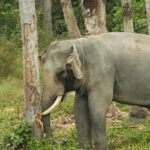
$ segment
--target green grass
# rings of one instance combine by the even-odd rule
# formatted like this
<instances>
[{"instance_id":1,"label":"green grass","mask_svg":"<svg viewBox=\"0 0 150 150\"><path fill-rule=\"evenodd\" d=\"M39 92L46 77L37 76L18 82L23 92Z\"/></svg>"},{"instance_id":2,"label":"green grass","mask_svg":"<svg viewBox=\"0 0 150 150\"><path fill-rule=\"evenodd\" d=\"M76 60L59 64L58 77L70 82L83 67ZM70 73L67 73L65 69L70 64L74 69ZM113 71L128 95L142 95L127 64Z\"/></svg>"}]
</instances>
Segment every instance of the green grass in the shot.
<instances>
[{"instance_id":1,"label":"green grass","mask_svg":"<svg viewBox=\"0 0 150 150\"><path fill-rule=\"evenodd\" d=\"M3 138L7 133L8 135L9 130L11 126L21 115L21 114L23 107L23 82L20 80L12 78L8 78L7 80L1 79L0 80L0 134L0 142L1 144ZM20 113L19 111L20 109Z\"/></svg>"},{"instance_id":2,"label":"green grass","mask_svg":"<svg viewBox=\"0 0 150 150\"><path fill-rule=\"evenodd\" d=\"M111 149L115 149L115 148L127 150L149 150L150 148L150 128L149 124L150 122L145 123L141 124L139 124L131 122L125 122L125 121L120 124L112 124L107 126L107 136L110 150Z\"/></svg>"},{"instance_id":3,"label":"green grass","mask_svg":"<svg viewBox=\"0 0 150 150\"><path fill-rule=\"evenodd\" d=\"M0 144L1 146L5 141L5 145L7 137L10 133L11 127L18 123L19 119L22 115L23 107L23 81L15 78L8 78L6 79L0 79ZM140 123L128 122L124 120L120 123L107 123L107 136L109 148L111 150L150 150L150 125L149 127L150 122ZM77 146L78 144L76 128L74 126L70 127L58 127L56 122L60 119L69 118L74 119L73 112L73 101L74 95L71 93L67 95L67 96L62 104L53 112L52 117L52 127L54 138L58 141L67 140L67 144L63 146L57 145L52 145L50 139L46 138L39 142L33 138L28 144L31 150L50 150L48 149L55 150L77 150ZM116 103L121 110L125 111L129 111L129 106ZM1 150L6 150L6 147L0 147Z\"/></svg>"},{"instance_id":4,"label":"green grass","mask_svg":"<svg viewBox=\"0 0 150 150\"><path fill-rule=\"evenodd\" d=\"M122 104L118 103L116 103L116 106L119 107L120 111L123 111L128 112L129 110L129 105Z\"/></svg>"}]
</instances>

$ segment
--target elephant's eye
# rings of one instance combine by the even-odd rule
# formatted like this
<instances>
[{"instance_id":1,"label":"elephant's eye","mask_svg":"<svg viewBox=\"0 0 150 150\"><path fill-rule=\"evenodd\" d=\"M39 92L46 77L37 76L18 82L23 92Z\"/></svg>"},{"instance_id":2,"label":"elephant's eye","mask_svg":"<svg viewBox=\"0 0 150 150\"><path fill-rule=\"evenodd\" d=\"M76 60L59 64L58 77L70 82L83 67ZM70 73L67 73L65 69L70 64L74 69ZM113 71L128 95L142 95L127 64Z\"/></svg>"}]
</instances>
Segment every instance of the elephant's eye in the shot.
<instances>
[{"instance_id":1,"label":"elephant's eye","mask_svg":"<svg viewBox=\"0 0 150 150\"><path fill-rule=\"evenodd\" d=\"M57 77L59 80L63 80L64 79L64 75L65 71L64 70L60 70L62 71L57 72Z\"/></svg>"}]
</instances>

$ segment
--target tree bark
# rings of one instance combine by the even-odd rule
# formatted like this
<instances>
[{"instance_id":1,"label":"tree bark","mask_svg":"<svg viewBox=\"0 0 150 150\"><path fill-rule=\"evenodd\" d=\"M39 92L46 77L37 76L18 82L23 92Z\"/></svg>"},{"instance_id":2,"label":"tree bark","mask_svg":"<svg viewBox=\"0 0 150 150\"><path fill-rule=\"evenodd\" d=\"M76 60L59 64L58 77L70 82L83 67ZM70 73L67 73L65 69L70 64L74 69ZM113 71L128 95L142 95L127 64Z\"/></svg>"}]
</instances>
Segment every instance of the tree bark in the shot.
<instances>
[{"instance_id":1,"label":"tree bark","mask_svg":"<svg viewBox=\"0 0 150 150\"><path fill-rule=\"evenodd\" d=\"M80 32L76 23L75 17L73 12L72 3L71 5L71 0L60 0L62 7L63 12L66 24L67 24L67 27L69 32L70 38L77 38L81 37L81 36Z\"/></svg>"},{"instance_id":2,"label":"tree bark","mask_svg":"<svg viewBox=\"0 0 150 150\"><path fill-rule=\"evenodd\" d=\"M40 85L39 76L38 57L38 49L37 30L37 23L35 9L35 1L33 0L28 0L28 2L25 0L19 0L19 5L20 17L21 25L22 43L23 55L24 75L24 119L28 121L31 124L32 128L32 135L39 139L41 139L43 135L43 125L41 121L42 116L41 115L42 111L41 107L40 94Z\"/></svg>"},{"instance_id":3,"label":"tree bark","mask_svg":"<svg viewBox=\"0 0 150 150\"><path fill-rule=\"evenodd\" d=\"M52 0L45 0L43 1L44 3L44 26L47 32L48 31L52 36Z\"/></svg>"},{"instance_id":4,"label":"tree bark","mask_svg":"<svg viewBox=\"0 0 150 150\"><path fill-rule=\"evenodd\" d=\"M124 24L124 32L134 32L133 22L132 11L132 7L131 0L121 0L121 2L123 13L123 18L124 22L123 20Z\"/></svg>"},{"instance_id":5,"label":"tree bark","mask_svg":"<svg viewBox=\"0 0 150 150\"><path fill-rule=\"evenodd\" d=\"M148 33L150 36L150 0L146 0L146 10L147 14L148 26Z\"/></svg>"},{"instance_id":6,"label":"tree bark","mask_svg":"<svg viewBox=\"0 0 150 150\"><path fill-rule=\"evenodd\" d=\"M106 25L106 10L105 6L106 4L106 0L92 0L94 1L88 0L82 0L82 12L84 23L86 35L98 34L102 33L107 32Z\"/></svg>"}]
</instances>

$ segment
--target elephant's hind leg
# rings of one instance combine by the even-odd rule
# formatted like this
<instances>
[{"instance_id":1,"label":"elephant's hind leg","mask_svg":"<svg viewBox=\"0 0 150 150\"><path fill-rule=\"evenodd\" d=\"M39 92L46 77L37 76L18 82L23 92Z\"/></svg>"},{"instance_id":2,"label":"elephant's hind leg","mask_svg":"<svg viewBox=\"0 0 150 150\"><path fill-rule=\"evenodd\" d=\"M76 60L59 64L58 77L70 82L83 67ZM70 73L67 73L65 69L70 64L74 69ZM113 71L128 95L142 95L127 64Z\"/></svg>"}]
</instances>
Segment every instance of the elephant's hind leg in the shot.
<instances>
[{"instance_id":1,"label":"elephant's hind leg","mask_svg":"<svg viewBox=\"0 0 150 150\"><path fill-rule=\"evenodd\" d=\"M74 108L75 118L77 128L79 143L79 148L84 149L91 149L91 141L90 130L90 126L88 107L88 100L86 96L81 96L77 94L76 95L74 104Z\"/></svg>"}]
</instances>

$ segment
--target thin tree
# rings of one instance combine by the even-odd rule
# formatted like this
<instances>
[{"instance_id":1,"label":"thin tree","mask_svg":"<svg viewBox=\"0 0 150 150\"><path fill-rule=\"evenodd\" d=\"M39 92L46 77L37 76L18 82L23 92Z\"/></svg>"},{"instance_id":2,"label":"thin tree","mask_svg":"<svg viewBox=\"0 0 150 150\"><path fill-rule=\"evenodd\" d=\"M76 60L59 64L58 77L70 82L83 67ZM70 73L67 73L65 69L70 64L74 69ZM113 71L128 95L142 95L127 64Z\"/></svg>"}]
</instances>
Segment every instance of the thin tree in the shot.
<instances>
[{"instance_id":1,"label":"thin tree","mask_svg":"<svg viewBox=\"0 0 150 150\"><path fill-rule=\"evenodd\" d=\"M150 36L150 0L146 0L146 10L147 14L148 26L148 33Z\"/></svg>"},{"instance_id":2,"label":"thin tree","mask_svg":"<svg viewBox=\"0 0 150 150\"><path fill-rule=\"evenodd\" d=\"M124 32L134 32L133 22L132 11L132 5L131 0L121 0L122 10L123 12ZM146 117L148 114L147 110L145 110L147 109L142 107L136 106L131 106L130 109L130 113L129 115L131 119L135 118L136 119L146 118Z\"/></svg>"},{"instance_id":3,"label":"thin tree","mask_svg":"<svg viewBox=\"0 0 150 150\"><path fill-rule=\"evenodd\" d=\"M73 11L71 0L60 0L62 7L63 12L66 24L67 24L67 27L69 32L70 38L76 38L81 37L81 36L80 32L76 23L75 17Z\"/></svg>"},{"instance_id":4,"label":"thin tree","mask_svg":"<svg viewBox=\"0 0 150 150\"><path fill-rule=\"evenodd\" d=\"M98 34L102 33L107 32L106 25L106 13L105 8L106 10L105 4L106 6L106 0L82 0L82 12L84 23L86 35Z\"/></svg>"},{"instance_id":5,"label":"thin tree","mask_svg":"<svg viewBox=\"0 0 150 150\"><path fill-rule=\"evenodd\" d=\"M43 135L43 125L41 121L41 113L42 113L40 97L40 85L39 76L38 57L38 49L37 30L37 23L35 9L35 1L33 0L28 0L28 2L25 0L19 0L19 4L20 18L21 24L22 42L23 56L24 76L24 119L28 121L31 124L32 128L32 135L39 139L41 139Z\"/></svg>"},{"instance_id":6,"label":"thin tree","mask_svg":"<svg viewBox=\"0 0 150 150\"><path fill-rule=\"evenodd\" d=\"M51 35L52 33L52 0L45 0L43 1L44 7L44 26L47 32L48 31Z\"/></svg>"}]
</instances>

